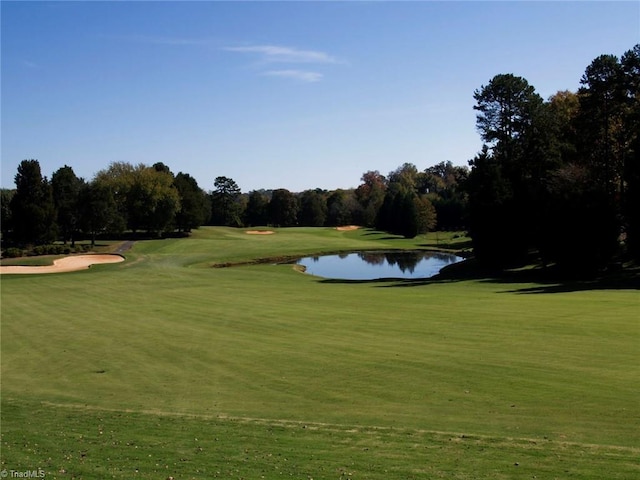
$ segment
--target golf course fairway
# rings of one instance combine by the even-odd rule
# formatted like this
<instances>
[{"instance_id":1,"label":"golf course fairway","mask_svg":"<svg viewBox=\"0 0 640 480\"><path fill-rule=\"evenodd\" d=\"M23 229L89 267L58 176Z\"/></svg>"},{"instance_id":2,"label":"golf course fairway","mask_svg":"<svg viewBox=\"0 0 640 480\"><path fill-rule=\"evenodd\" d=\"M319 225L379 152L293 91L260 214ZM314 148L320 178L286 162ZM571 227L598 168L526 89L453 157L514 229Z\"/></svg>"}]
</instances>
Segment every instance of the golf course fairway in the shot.
<instances>
[{"instance_id":1,"label":"golf course fairway","mask_svg":"<svg viewBox=\"0 0 640 480\"><path fill-rule=\"evenodd\" d=\"M640 301L637 289L622 285L614 289L585 282L540 282L486 277L423 280L337 281L307 275L277 260L294 256L369 249L464 248L469 239L452 234L432 233L409 240L366 229L297 228L273 229L270 235L247 235L243 229L208 227L196 230L189 238L139 241L125 255L126 261L75 272L44 275L4 275L1 280L1 468L8 476L35 470L48 479L281 479L640 479Z\"/></svg>"}]
</instances>

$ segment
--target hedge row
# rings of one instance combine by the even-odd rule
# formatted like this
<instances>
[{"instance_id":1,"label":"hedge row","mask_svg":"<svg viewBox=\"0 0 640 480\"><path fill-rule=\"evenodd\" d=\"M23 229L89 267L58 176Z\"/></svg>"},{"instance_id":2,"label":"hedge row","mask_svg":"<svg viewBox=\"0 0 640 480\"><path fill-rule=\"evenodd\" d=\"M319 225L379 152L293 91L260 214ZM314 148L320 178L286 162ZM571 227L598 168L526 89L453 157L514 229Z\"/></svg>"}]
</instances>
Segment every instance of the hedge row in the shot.
<instances>
[{"instance_id":1,"label":"hedge row","mask_svg":"<svg viewBox=\"0 0 640 480\"><path fill-rule=\"evenodd\" d=\"M77 245L74 247L67 245L59 245L51 244L49 245L40 245L29 249L13 248L9 248L5 251L4 251L2 256L6 258L15 258L25 256L56 255L79 253L83 253L88 251L91 249L90 245Z\"/></svg>"}]
</instances>

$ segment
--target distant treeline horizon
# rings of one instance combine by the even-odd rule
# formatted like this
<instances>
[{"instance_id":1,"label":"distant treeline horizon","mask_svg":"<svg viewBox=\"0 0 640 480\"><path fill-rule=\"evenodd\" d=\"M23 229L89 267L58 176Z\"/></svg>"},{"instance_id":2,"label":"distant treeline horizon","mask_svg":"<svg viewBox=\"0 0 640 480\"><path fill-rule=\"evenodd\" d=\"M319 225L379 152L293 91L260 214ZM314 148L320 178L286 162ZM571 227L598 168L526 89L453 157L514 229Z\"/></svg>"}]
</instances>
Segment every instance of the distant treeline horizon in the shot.
<instances>
[{"instance_id":1,"label":"distant treeline horizon","mask_svg":"<svg viewBox=\"0 0 640 480\"><path fill-rule=\"evenodd\" d=\"M261 189L243 193L233 178L217 176L212 190L206 191L186 172L175 173L161 161L152 165L113 162L89 181L76 177L72 167L65 165L53 173L50 179L42 176L38 160L22 160L15 178L16 189L2 189L2 248L19 248L58 241L73 242L76 238L131 231L159 236L173 232L188 232L205 224L244 227L267 225L278 227L360 225L411 237L433 230L467 230L473 240L474 254L479 261L501 266L520 264L534 256L541 264L556 264L574 270L601 269L617 259L638 259L640 251L640 43L618 57L611 54L601 55L588 64L577 92L559 91L545 101L525 79L512 74L498 74L474 92L477 129L484 143L481 151L465 166L455 166L448 160L422 170L407 162L385 176L376 170L365 171L357 188L328 190L317 188L295 193L285 189Z\"/></svg>"}]
</instances>

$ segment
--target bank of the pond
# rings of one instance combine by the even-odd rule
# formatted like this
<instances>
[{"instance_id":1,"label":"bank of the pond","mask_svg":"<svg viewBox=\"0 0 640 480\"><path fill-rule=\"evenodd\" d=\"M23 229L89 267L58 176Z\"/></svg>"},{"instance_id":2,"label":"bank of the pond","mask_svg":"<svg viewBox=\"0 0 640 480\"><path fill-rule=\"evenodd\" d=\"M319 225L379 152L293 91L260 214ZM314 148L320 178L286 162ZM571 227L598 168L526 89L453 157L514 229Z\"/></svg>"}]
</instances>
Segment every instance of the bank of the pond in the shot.
<instances>
[{"instance_id":1,"label":"bank of the pond","mask_svg":"<svg viewBox=\"0 0 640 480\"><path fill-rule=\"evenodd\" d=\"M422 279L431 278L439 274L442 269L465 260L465 256L459 252L455 252L439 250L373 249L375 250L354 250L328 251L309 254L279 255L234 262L223 262L212 264L211 268L224 268L268 264L292 264L299 270L312 275L328 278L349 280L390 279ZM335 271L317 271L309 266L331 262L335 259L344 265ZM357 267L357 262L371 266L370 273L360 273L356 277L344 273L351 269L363 271ZM349 265L349 260L356 260L356 264Z\"/></svg>"},{"instance_id":2,"label":"bank of the pond","mask_svg":"<svg viewBox=\"0 0 640 480\"><path fill-rule=\"evenodd\" d=\"M435 276L445 267L460 262L463 258L449 253L410 250L405 251L363 251L329 255L311 256L299 259L296 263L304 268L304 271L308 274L325 278L348 280L404 279L426 279Z\"/></svg>"}]
</instances>

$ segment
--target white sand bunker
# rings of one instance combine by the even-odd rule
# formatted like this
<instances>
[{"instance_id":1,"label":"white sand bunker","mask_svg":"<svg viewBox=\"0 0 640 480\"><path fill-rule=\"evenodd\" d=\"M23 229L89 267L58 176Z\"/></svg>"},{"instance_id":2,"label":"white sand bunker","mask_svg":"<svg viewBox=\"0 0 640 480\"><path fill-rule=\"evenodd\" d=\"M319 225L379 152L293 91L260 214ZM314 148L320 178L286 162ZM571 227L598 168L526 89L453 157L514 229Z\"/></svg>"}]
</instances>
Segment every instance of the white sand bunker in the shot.
<instances>
[{"instance_id":1,"label":"white sand bunker","mask_svg":"<svg viewBox=\"0 0 640 480\"><path fill-rule=\"evenodd\" d=\"M341 231L347 231L356 230L362 227L355 225L345 225L347 226L342 226L336 227L336 230Z\"/></svg>"},{"instance_id":2,"label":"white sand bunker","mask_svg":"<svg viewBox=\"0 0 640 480\"><path fill-rule=\"evenodd\" d=\"M246 234L257 235L265 235L274 234L274 232L269 230L250 230L245 232Z\"/></svg>"},{"instance_id":3,"label":"white sand bunker","mask_svg":"<svg viewBox=\"0 0 640 480\"><path fill-rule=\"evenodd\" d=\"M124 261L124 257L114 254L94 254L90 255L78 255L70 256L54 260L53 265L41 266L0 266L0 274L31 274L54 273L58 273L76 271L86 269L95 264L116 263Z\"/></svg>"}]
</instances>

